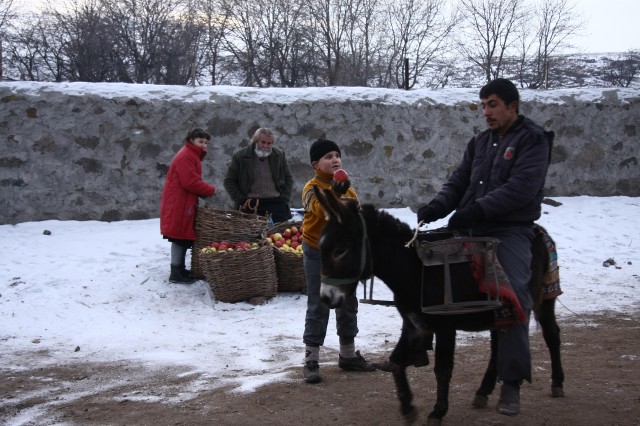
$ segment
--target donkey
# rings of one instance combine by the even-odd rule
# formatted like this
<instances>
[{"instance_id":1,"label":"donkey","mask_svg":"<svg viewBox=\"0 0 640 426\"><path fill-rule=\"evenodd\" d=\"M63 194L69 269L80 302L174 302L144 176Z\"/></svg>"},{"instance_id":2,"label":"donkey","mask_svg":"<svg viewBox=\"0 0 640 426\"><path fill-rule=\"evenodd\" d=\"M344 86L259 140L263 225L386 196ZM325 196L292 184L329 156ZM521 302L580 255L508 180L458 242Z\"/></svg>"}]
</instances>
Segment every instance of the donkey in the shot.
<instances>
[{"instance_id":1,"label":"donkey","mask_svg":"<svg viewBox=\"0 0 640 426\"><path fill-rule=\"evenodd\" d=\"M495 324L495 313L491 311L444 315L423 313L422 308L425 298L432 306L443 302L443 289L437 285L426 285L424 296L421 289L423 264L414 248L406 248L405 243L413 238L413 232L407 224L369 204L359 207L355 200L338 200L330 191L314 188L315 194L329 219L320 237L322 269L321 297L330 307L340 306L345 296L351 294L356 290L358 282L373 275L385 282L394 294L394 303L403 320L401 335L389 358L391 364L402 414L409 423L417 419L417 410L412 404L413 397L406 374L406 366L419 364L421 355L430 345L432 333L436 340L434 369L437 385L437 400L429 417L429 424L440 424L448 410L449 384L453 373L456 330L474 331L491 330ZM532 266L534 271L530 286L535 302L534 314L543 329L543 335L551 356L552 366L552 396L563 396L562 386L564 378L560 357L560 331L555 318L555 299L543 300L540 295L547 252L543 242L538 241L534 245ZM494 390L497 378L495 340L492 332L491 355L488 367L473 402L474 407L486 406L488 395ZM457 287L471 290L456 290L456 300L478 300L487 296L479 294L478 286L471 283ZM452 270L451 282L473 281L470 271ZM442 277L430 276L430 283L442 282Z\"/></svg>"}]
</instances>

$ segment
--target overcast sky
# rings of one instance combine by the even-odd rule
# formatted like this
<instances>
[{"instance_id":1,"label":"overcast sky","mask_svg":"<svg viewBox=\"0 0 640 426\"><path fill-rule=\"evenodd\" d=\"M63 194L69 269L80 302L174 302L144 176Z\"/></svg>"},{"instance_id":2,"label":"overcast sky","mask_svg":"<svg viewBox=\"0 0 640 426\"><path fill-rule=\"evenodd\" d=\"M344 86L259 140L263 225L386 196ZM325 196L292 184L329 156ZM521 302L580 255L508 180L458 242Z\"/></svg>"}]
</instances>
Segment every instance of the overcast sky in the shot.
<instances>
[{"instance_id":1,"label":"overcast sky","mask_svg":"<svg viewBox=\"0 0 640 426\"><path fill-rule=\"evenodd\" d=\"M574 42L581 51L587 53L616 52L625 52L631 49L640 49L640 33L638 29L640 17L640 2L636 0L579 0L576 7L581 10L587 23L583 36L574 38Z\"/></svg>"},{"instance_id":2,"label":"overcast sky","mask_svg":"<svg viewBox=\"0 0 640 426\"><path fill-rule=\"evenodd\" d=\"M625 52L631 49L640 49L640 33L638 29L640 18L640 1L636 0L573 0L577 10L582 14L586 24L581 35L574 37L572 41L579 53L586 53ZM26 5L36 6L40 4L45 4L48 0L20 0ZM66 0L50 0L55 4L64 4ZM450 0L451 4L455 4L456 0Z\"/></svg>"}]
</instances>

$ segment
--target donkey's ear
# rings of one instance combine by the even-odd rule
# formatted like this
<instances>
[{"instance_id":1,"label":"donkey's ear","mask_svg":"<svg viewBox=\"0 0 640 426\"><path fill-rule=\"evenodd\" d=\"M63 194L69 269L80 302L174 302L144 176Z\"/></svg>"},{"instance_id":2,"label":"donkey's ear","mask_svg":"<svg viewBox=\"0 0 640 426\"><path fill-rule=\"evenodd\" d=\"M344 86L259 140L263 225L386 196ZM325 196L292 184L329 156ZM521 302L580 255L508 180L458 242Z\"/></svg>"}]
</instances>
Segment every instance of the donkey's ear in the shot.
<instances>
[{"instance_id":1,"label":"donkey's ear","mask_svg":"<svg viewBox=\"0 0 640 426\"><path fill-rule=\"evenodd\" d=\"M331 207L327 199L327 196L322 189L320 189L317 185L313 185L313 191L318 201L324 212L327 219L328 220L331 214Z\"/></svg>"},{"instance_id":2,"label":"donkey's ear","mask_svg":"<svg viewBox=\"0 0 640 426\"><path fill-rule=\"evenodd\" d=\"M340 223L342 223L342 216L341 211L343 207L340 202L330 190L323 190L314 185L313 188L315 195L324 211L326 216L327 221L333 218Z\"/></svg>"}]
</instances>

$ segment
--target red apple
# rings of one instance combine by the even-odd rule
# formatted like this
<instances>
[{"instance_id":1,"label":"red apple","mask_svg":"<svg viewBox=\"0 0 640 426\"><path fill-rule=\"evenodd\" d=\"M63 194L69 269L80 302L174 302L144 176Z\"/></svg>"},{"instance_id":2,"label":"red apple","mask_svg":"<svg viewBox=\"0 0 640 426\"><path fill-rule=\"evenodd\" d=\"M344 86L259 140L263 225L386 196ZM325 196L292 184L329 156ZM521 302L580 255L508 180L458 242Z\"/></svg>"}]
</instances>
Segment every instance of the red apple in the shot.
<instances>
[{"instance_id":1,"label":"red apple","mask_svg":"<svg viewBox=\"0 0 640 426\"><path fill-rule=\"evenodd\" d=\"M333 180L337 183L343 182L344 181L348 179L349 177L347 173L344 169L339 169L334 172L333 176Z\"/></svg>"}]
</instances>

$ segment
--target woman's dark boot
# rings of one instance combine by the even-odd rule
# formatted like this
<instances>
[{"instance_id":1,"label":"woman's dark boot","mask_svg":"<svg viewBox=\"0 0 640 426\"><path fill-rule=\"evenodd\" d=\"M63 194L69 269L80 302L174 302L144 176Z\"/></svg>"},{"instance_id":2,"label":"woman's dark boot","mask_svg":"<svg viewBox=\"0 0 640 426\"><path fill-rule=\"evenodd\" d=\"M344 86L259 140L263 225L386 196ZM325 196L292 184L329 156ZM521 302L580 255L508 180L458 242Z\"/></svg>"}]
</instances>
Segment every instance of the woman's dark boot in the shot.
<instances>
[{"instance_id":1,"label":"woman's dark boot","mask_svg":"<svg viewBox=\"0 0 640 426\"><path fill-rule=\"evenodd\" d=\"M191 278L191 270L186 269L186 267L183 263L181 266L181 269L182 275L188 278Z\"/></svg>"},{"instance_id":2,"label":"woman's dark boot","mask_svg":"<svg viewBox=\"0 0 640 426\"><path fill-rule=\"evenodd\" d=\"M171 271L169 279L170 283L188 284L192 284L196 280L188 276L183 273L183 267L180 265L171 265Z\"/></svg>"}]
</instances>

